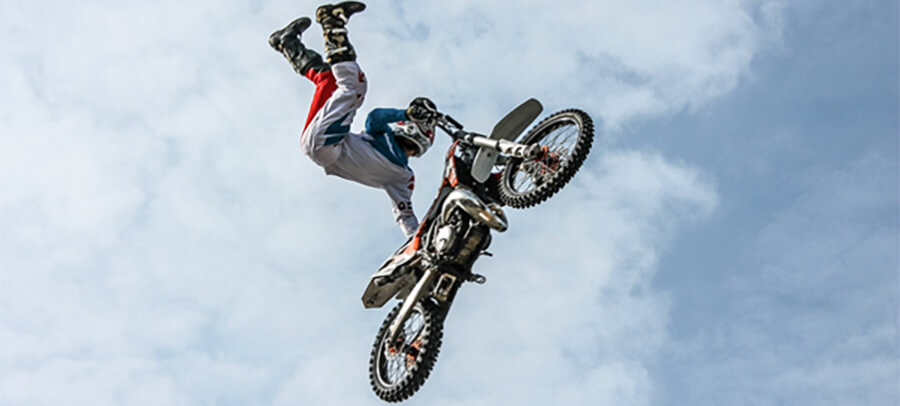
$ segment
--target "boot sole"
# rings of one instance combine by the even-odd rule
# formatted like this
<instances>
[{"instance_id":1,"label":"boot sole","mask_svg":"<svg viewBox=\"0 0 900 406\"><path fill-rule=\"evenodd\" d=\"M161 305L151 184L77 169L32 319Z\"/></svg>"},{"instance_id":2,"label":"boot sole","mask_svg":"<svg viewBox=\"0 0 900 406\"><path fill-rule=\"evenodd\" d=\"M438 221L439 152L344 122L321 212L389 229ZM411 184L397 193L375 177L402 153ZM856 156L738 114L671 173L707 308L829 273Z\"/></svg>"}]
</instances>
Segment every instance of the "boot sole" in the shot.
<instances>
[{"instance_id":1,"label":"boot sole","mask_svg":"<svg viewBox=\"0 0 900 406\"><path fill-rule=\"evenodd\" d=\"M364 3L352 1L342 2L335 5L324 5L317 8L316 13L316 19L318 23L323 24L330 18L336 19L343 24L347 23L347 22L352 15L365 10L366 6Z\"/></svg>"}]
</instances>

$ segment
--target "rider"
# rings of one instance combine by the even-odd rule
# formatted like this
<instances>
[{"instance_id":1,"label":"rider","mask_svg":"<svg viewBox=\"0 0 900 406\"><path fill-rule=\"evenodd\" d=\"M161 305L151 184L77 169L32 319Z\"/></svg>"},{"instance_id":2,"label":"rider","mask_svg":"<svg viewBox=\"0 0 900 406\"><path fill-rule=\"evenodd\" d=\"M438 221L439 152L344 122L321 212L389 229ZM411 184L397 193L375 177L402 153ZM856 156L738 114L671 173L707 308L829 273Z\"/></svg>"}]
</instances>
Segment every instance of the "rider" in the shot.
<instances>
[{"instance_id":1,"label":"rider","mask_svg":"<svg viewBox=\"0 0 900 406\"><path fill-rule=\"evenodd\" d=\"M412 209L411 198L414 187L414 174L408 163L408 157L420 157L432 146L434 135L434 122L428 118L437 108L432 101L423 97L414 98L406 109L376 108L368 114L364 131L360 133L351 132L350 127L356 112L363 103L367 87L366 78L356 61L357 54L348 39L346 25L351 16L365 9L365 5L354 0L332 5L322 5L316 9L316 20L322 27L324 34L326 64L318 53L305 47L299 37L311 24L309 17L300 17L269 36L269 45L284 56L295 71L313 82L316 88L304 129L300 139L302 151L330 175L334 175L372 187L384 189L392 201L393 216L407 237L412 236L418 228L418 221Z\"/></svg>"}]
</instances>

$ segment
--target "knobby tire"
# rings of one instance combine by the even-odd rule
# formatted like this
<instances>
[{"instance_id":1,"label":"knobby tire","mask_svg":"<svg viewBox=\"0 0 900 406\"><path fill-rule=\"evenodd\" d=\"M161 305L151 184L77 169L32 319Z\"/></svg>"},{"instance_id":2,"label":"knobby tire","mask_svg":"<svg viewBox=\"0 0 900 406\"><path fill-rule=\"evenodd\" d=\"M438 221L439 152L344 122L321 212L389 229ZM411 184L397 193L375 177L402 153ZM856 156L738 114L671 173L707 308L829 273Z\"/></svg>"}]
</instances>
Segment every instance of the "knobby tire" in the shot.
<instances>
[{"instance_id":1,"label":"knobby tire","mask_svg":"<svg viewBox=\"0 0 900 406\"><path fill-rule=\"evenodd\" d=\"M518 142L525 145L538 144L556 130L566 126L575 126L577 131L577 139L571 151L567 151L564 161L551 177L529 191L518 191L513 185L513 178L517 171L523 171L523 164L528 162L520 159L514 159L507 163L501 174L499 185L499 196L503 204L516 208L526 208L534 206L545 201L554 195L569 182L576 172L580 169L592 146L594 135L594 126L589 114L575 108L558 112L546 118L533 128Z\"/></svg>"}]
</instances>

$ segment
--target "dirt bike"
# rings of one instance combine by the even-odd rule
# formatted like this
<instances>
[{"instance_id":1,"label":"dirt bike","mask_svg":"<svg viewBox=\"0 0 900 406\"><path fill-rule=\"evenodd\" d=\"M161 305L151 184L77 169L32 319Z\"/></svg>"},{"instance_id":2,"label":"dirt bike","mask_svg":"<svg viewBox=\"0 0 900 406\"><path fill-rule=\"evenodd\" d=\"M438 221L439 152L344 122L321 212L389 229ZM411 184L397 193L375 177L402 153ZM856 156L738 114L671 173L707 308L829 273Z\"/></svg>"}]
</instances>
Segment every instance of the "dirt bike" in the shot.
<instances>
[{"instance_id":1,"label":"dirt bike","mask_svg":"<svg viewBox=\"0 0 900 406\"><path fill-rule=\"evenodd\" d=\"M365 308L378 308L394 297L401 300L387 316L377 334L369 361L369 374L373 392L386 402L400 402L413 395L422 385L432 370L441 346L443 324L459 288L464 282L485 283L486 277L472 272L473 263L482 255L491 255L487 250L491 240L491 232L505 232L509 225L500 204L518 208L527 208L543 202L561 189L581 167L592 145L594 131L592 119L581 110L565 110L547 117L518 140L513 142L538 116L543 108L537 100L531 99L516 108L496 124L489 136L466 131L461 124L448 115L433 111L428 119L454 140L446 157L443 181L433 203L414 236L387 260L371 278L362 298Z\"/></svg>"}]
</instances>

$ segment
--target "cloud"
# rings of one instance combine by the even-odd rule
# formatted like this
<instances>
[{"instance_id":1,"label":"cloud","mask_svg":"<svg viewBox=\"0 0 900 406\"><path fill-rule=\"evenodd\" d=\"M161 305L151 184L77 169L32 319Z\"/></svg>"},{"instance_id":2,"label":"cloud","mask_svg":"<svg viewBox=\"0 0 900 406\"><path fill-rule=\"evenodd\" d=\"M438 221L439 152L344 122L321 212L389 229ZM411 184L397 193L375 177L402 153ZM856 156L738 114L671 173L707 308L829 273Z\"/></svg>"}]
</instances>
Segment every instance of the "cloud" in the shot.
<instances>
[{"instance_id":1,"label":"cloud","mask_svg":"<svg viewBox=\"0 0 900 406\"><path fill-rule=\"evenodd\" d=\"M297 138L312 89L264 44L270 31L316 5L285 2L11 4L0 17L3 45L0 102L0 353L0 404L281 404L285 403L354 404L374 402L366 383L365 359L383 312L361 311L359 299L367 275L401 241L383 193L326 177L299 153ZM447 404L546 403L550 400L647 404L656 388L647 368L666 341L668 298L649 286L658 258L681 224L702 219L715 209L718 197L709 176L659 153L616 149L604 132L585 169L561 195L537 209L511 213L513 229L495 239L496 257L478 265L491 282L463 292L449 322L445 349L434 376L414 401ZM677 7L661 1L548 4L452 2L439 7L403 2L374 6L354 22L352 37L373 85L366 107L405 104L413 95L428 94L471 128L488 130L504 112L526 97L538 96L550 110L580 105L611 129L631 121L709 102L731 89L766 42L770 20L755 17L758 10L777 6L776 2L727 3L697 0ZM414 164L420 175L416 203L421 214L437 185L440 153Z\"/></svg>"},{"instance_id":2,"label":"cloud","mask_svg":"<svg viewBox=\"0 0 900 406\"><path fill-rule=\"evenodd\" d=\"M492 250L497 256L480 262L477 270L489 276L487 285L462 290L448 322L445 348L434 379L436 387L462 386L467 390L456 393L448 400L442 392L423 391L423 401L450 404L495 404L502 401L527 404L538 404L562 400L569 404L623 403L648 404L655 386L646 368L666 338L667 299L650 288L660 249L678 224L707 216L718 203L713 187L694 170L665 162L661 157L632 151L598 152L594 168L585 171L569 189L543 207L511 213L511 231L496 237Z\"/></svg>"},{"instance_id":3,"label":"cloud","mask_svg":"<svg viewBox=\"0 0 900 406\"><path fill-rule=\"evenodd\" d=\"M670 375L669 396L699 403L808 404L842 404L889 403L898 397L896 379L900 372L897 363L897 282L898 247L896 185L897 162L881 153L872 153L859 158L846 167L835 169L824 167L805 173L798 185L799 199L775 213L770 222L763 226L744 256L735 261L736 270L724 290L719 308L696 332L667 346L669 354L663 367L679 368L679 373Z\"/></svg>"},{"instance_id":4,"label":"cloud","mask_svg":"<svg viewBox=\"0 0 900 406\"><path fill-rule=\"evenodd\" d=\"M472 1L455 1L451 7L427 7L404 1L394 3L394 7L372 9L373 18L359 21L360 31L376 35L356 35L353 39L360 44L362 62L379 61L365 68L371 71L372 82L408 95L418 92L441 95L440 100L472 111L503 108L511 102L535 96L556 109L574 105L592 110L614 127L633 119L675 112L687 107L697 107L733 89L739 79L747 73L753 56L776 38L782 1L723 2L700 0L687 2L645 1L626 5L608 0L585 3L549 3L536 1L486 4ZM375 29L389 21L389 29ZM492 116L475 116L488 121Z\"/></svg>"}]
</instances>

